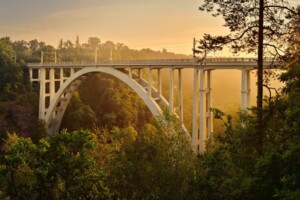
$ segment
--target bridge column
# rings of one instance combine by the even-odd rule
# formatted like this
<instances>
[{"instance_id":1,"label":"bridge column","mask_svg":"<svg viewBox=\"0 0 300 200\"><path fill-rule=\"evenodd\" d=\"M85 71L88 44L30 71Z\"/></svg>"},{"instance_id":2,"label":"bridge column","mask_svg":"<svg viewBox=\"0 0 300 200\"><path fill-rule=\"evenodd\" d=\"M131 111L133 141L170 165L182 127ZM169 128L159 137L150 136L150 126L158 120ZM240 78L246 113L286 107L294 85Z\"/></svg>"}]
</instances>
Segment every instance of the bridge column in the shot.
<instances>
[{"instance_id":1,"label":"bridge column","mask_svg":"<svg viewBox=\"0 0 300 200\"><path fill-rule=\"evenodd\" d=\"M60 88L64 82L64 75L63 68L60 68Z\"/></svg>"},{"instance_id":2,"label":"bridge column","mask_svg":"<svg viewBox=\"0 0 300 200\"><path fill-rule=\"evenodd\" d=\"M204 153L205 147L205 142L207 129L206 120L207 116L206 115L207 111L206 110L206 93L207 91L205 87L205 73L204 69L200 69L200 107L199 126L199 153L202 154Z\"/></svg>"},{"instance_id":3,"label":"bridge column","mask_svg":"<svg viewBox=\"0 0 300 200\"><path fill-rule=\"evenodd\" d=\"M169 90L169 108L171 113L175 112L174 111L174 110L173 107L174 109L173 103L174 105L173 101L174 103L174 92L173 94L174 88L174 81L173 79L174 71L172 67L170 67L170 75Z\"/></svg>"},{"instance_id":4,"label":"bridge column","mask_svg":"<svg viewBox=\"0 0 300 200\"><path fill-rule=\"evenodd\" d=\"M55 95L55 72L54 74L55 70L56 69L52 68L50 70L50 102L51 102Z\"/></svg>"},{"instance_id":5,"label":"bridge column","mask_svg":"<svg viewBox=\"0 0 300 200\"><path fill-rule=\"evenodd\" d=\"M32 82L33 78L33 72L32 68L29 68L29 72L30 82Z\"/></svg>"},{"instance_id":6,"label":"bridge column","mask_svg":"<svg viewBox=\"0 0 300 200\"><path fill-rule=\"evenodd\" d=\"M51 104L52 101L55 96L55 69L53 68L51 68L49 74L50 72L50 100L49 104ZM55 117L55 113L56 115L55 111L52 115L53 120Z\"/></svg>"},{"instance_id":7,"label":"bridge column","mask_svg":"<svg viewBox=\"0 0 300 200\"><path fill-rule=\"evenodd\" d=\"M241 76L241 109L244 110L245 110L246 106L246 70L244 69L240 72L242 73Z\"/></svg>"},{"instance_id":8,"label":"bridge column","mask_svg":"<svg viewBox=\"0 0 300 200\"><path fill-rule=\"evenodd\" d=\"M40 89L39 106L39 119L44 119L46 110L45 109L45 101L46 93L45 89L46 91L45 83L46 73L46 69L44 68L40 68L39 71L39 75Z\"/></svg>"},{"instance_id":9,"label":"bridge column","mask_svg":"<svg viewBox=\"0 0 300 200\"><path fill-rule=\"evenodd\" d=\"M70 78L75 72L75 71L74 67L71 67L70 70Z\"/></svg>"},{"instance_id":10,"label":"bridge column","mask_svg":"<svg viewBox=\"0 0 300 200\"><path fill-rule=\"evenodd\" d=\"M251 108L251 88L250 81L251 83L250 74L251 76L250 72L252 71L248 70L247 70L246 74L247 82L246 86L247 94L247 101L246 106L247 108Z\"/></svg>"},{"instance_id":11,"label":"bridge column","mask_svg":"<svg viewBox=\"0 0 300 200\"><path fill-rule=\"evenodd\" d=\"M211 90L212 92L211 83L211 70L208 70L207 73L207 96L206 94L207 102L206 108L207 114L207 133L206 138L209 138L210 135L213 131L213 120L212 111L211 113L210 109L212 106L212 94Z\"/></svg>"},{"instance_id":12,"label":"bridge column","mask_svg":"<svg viewBox=\"0 0 300 200\"><path fill-rule=\"evenodd\" d=\"M198 85L199 73L197 68L194 68L194 78L193 95L193 111L192 128L192 147L194 152L197 153L198 153L199 149L198 148L199 137L198 136L198 127L197 123L198 109L198 97L197 99L198 93Z\"/></svg>"},{"instance_id":13,"label":"bridge column","mask_svg":"<svg viewBox=\"0 0 300 200\"><path fill-rule=\"evenodd\" d=\"M148 88L147 93L148 91L148 96L151 97L152 95L152 87L151 89L152 85L152 82L151 69L149 66L147 70L148 72Z\"/></svg>"},{"instance_id":14,"label":"bridge column","mask_svg":"<svg viewBox=\"0 0 300 200\"><path fill-rule=\"evenodd\" d=\"M129 65L128 71L130 79L132 79L132 69Z\"/></svg>"},{"instance_id":15,"label":"bridge column","mask_svg":"<svg viewBox=\"0 0 300 200\"><path fill-rule=\"evenodd\" d=\"M160 99L162 95L162 88L161 73L161 69L157 69L158 77L158 95Z\"/></svg>"},{"instance_id":16,"label":"bridge column","mask_svg":"<svg viewBox=\"0 0 300 200\"><path fill-rule=\"evenodd\" d=\"M251 89L250 86L250 70L242 69L241 72L242 72L241 87L241 110L246 110L246 109L251 107L250 100Z\"/></svg>"},{"instance_id":17,"label":"bridge column","mask_svg":"<svg viewBox=\"0 0 300 200\"><path fill-rule=\"evenodd\" d=\"M138 78L141 79L142 77L141 69L138 69Z\"/></svg>"},{"instance_id":18,"label":"bridge column","mask_svg":"<svg viewBox=\"0 0 300 200\"><path fill-rule=\"evenodd\" d=\"M182 69L178 69L178 99L179 115L179 119L182 124L183 122L183 95L182 80Z\"/></svg>"}]
</instances>

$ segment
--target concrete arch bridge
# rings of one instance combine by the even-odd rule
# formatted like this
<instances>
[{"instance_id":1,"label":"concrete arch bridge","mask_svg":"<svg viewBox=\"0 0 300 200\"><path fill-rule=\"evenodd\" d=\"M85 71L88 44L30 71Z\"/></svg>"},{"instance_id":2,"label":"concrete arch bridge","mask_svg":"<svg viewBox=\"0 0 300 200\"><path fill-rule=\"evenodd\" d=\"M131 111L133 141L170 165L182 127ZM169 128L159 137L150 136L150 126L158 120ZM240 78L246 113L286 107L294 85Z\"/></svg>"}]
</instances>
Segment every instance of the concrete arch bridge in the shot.
<instances>
[{"instance_id":1,"label":"concrete arch bridge","mask_svg":"<svg viewBox=\"0 0 300 200\"><path fill-rule=\"evenodd\" d=\"M178 86L175 88L178 90L176 110L179 120L183 125L183 103L182 70L189 68L194 70L193 105L193 115L191 139L193 150L202 154L205 149L205 141L213 130L213 116L209 109L212 105L212 90L211 85L212 71L220 69L236 69L241 71L241 110L250 107L250 71L257 67L257 63L254 59L246 58L209 58L200 64L194 59L175 59L153 60L117 61L89 62L76 62L28 63L29 73L31 82L39 82L40 89L39 102L39 118L45 121L48 134L52 134L58 131L65 111L74 93L83 81L91 75L95 73L103 73L108 74L120 80L130 87L144 102L154 116L160 115L162 111L160 105L169 107L170 111L175 113L174 98L174 71L178 70ZM162 94L162 69L169 70L168 76L169 98L164 98ZM147 72L146 78L142 76L142 70ZM268 66L272 61L266 61L263 65ZM153 73L157 73L157 78L154 82Z\"/></svg>"}]
</instances>

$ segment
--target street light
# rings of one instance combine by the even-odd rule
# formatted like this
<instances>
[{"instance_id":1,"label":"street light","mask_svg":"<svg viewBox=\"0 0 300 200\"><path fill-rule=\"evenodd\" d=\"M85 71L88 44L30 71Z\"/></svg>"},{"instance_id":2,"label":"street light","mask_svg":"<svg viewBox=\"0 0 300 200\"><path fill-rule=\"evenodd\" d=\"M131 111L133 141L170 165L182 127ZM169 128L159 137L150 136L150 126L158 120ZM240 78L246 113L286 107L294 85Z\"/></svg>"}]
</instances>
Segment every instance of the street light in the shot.
<instances>
[{"instance_id":1,"label":"street light","mask_svg":"<svg viewBox=\"0 0 300 200\"><path fill-rule=\"evenodd\" d=\"M46 52L42 51L41 54L41 63L43 63L43 60L44 54L54 54L55 58L54 59L56 60L54 60L56 64L57 60L57 56L56 51L52 52Z\"/></svg>"}]
</instances>

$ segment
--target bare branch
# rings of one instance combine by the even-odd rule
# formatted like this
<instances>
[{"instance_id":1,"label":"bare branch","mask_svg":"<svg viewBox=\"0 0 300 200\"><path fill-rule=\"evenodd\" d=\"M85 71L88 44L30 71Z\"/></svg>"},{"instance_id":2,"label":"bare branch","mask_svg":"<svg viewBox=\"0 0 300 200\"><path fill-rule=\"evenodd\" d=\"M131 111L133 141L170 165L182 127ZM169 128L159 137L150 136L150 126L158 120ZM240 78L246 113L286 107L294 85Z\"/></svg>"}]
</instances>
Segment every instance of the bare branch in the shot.
<instances>
[{"instance_id":1,"label":"bare branch","mask_svg":"<svg viewBox=\"0 0 300 200\"><path fill-rule=\"evenodd\" d=\"M267 85L263 84L263 87L267 88L269 93L269 99L268 97L269 105L270 105L272 98L272 91L273 89L276 93L277 98L279 95L279 93L276 88L270 87Z\"/></svg>"},{"instance_id":2,"label":"bare branch","mask_svg":"<svg viewBox=\"0 0 300 200\"><path fill-rule=\"evenodd\" d=\"M286 53L285 52L276 46L272 44L266 43L265 43L262 45L272 47L276 52L279 56L283 56L278 52L281 51L282 53Z\"/></svg>"},{"instance_id":3,"label":"bare branch","mask_svg":"<svg viewBox=\"0 0 300 200\"><path fill-rule=\"evenodd\" d=\"M251 26L249 27L245 30L244 30L242 34L236 38L234 38L229 41L228 41L227 45L228 44L235 41L240 40L242 38L243 38L244 35L249 31L254 28L258 28L258 26Z\"/></svg>"},{"instance_id":4,"label":"bare branch","mask_svg":"<svg viewBox=\"0 0 300 200\"><path fill-rule=\"evenodd\" d=\"M297 12L292 9L286 6L274 5L268 5L263 7L265 8L263 9L268 8L276 8L288 10L290 12L294 15L298 14L296 13Z\"/></svg>"},{"instance_id":5,"label":"bare branch","mask_svg":"<svg viewBox=\"0 0 300 200\"><path fill-rule=\"evenodd\" d=\"M258 28L258 26L251 26L249 27L243 31L240 35L234 38L230 38L230 36L229 35L225 37L223 37L224 41L223 42L219 42L219 44L214 44L209 47L207 44L208 43L203 42L202 45L202 46L197 47L200 48L198 47L202 48L201 47L207 50L208 47L208 50L219 49L226 45L228 45L230 43L234 42L243 38L245 34L254 28ZM210 38L203 39L202 41L206 41L204 40L210 41L214 41L212 40L217 39L217 37L214 37L214 38L209 35L208 35Z\"/></svg>"}]
</instances>

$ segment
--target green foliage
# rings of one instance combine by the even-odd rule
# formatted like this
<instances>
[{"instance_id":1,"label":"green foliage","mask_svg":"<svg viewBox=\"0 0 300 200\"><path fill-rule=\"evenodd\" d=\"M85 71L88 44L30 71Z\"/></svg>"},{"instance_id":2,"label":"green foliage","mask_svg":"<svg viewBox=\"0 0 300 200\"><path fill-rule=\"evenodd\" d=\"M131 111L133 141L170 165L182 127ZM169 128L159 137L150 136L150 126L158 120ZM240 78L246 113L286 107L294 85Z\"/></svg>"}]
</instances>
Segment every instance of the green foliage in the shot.
<instances>
[{"instance_id":1,"label":"green foliage","mask_svg":"<svg viewBox=\"0 0 300 200\"><path fill-rule=\"evenodd\" d=\"M104 127L111 129L116 126L124 128L131 126L138 130L146 123L151 121L152 117L150 112L143 102L130 88L120 81L107 75L99 74L92 76L83 83L79 89L79 93L73 97L69 106L68 107L61 127L73 130L82 127L91 129L94 125L97 127ZM76 120L76 124L72 123Z\"/></svg>"},{"instance_id":2,"label":"green foliage","mask_svg":"<svg viewBox=\"0 0 300 200\"><path fill-rule=\"evenodd\" d=\"M1 51L0 52L0 65L1 67L5 66L9 66L13 65L13 58L14 54L12 46L12 42L11 42L9 37L3 37L5 38L0 38L0 47Z\"/></svg>"},{"instance_id":3,"label":"green foliage","mask_svg":"<svg viewBox=\"0 0 300 200\"><path fill-rule=\"evenodd\" d=\"M103 181L104 174L100 166L95 162L95 158L93 152L97 145L97 141L95 137L91 132L85 131L77 131L69 133L64 131L53 136L47 141L43 139L35 146L30 139L21 138L13 134L9 135L3 147L3 153L0 158L0 192L1 198L24 199L109 199L109 191Z\"/></svg>"},{"instance_id":4,"label":"green foliage","mask_svg":"<svg viewBox=\"0 0 300 200\"><path fill-rule=\"evenodd\" d=\"M36 146L32 143L30 139L23 138L19 138L16 134L12 134L8 136L5 142L5 145L3 149L3 155L1 155L0 172L0 191L2 191L2 198L8 196L14 199L20 199L18 198L26 199L30 199L34 198L34 192L35 186L37 182L34 172L33 167L36 162L35 151L36 153Z\"/></svg>"},{"instance_id":5,"label":"green foliage","mask_svg":"<svg viewBox=\"0 0 300 200\"><path fill-rule=\"evenodd\" d=\"M78 92L75 92L67 108L66 113L63 119L61 128L66 128L71 131L74 130L85 129L93 127L95 125L97 118L95 113L91 108L91 107L83 103L79 96Z\"/></svg>"},{"instance_id":6,"label":"green foliage","mask_svg":"<svg viewBox=\"0 0 300 200\"><path fill-rule=\"evenodd\" d=\"M42 153L42 156L46 161L45 165L41 165L42 173L37 174L41 177L39 186L43 187L40 190L40 197L46 196L55 198L56 199L94 199L103 198L106 194L106 189L103 185L103 172L96 164L92 152L96 146L96 142L93 134L87 131L75 131L70 133L63 131L49 139L49 146L46 152Z\"/></svg>"},{"instance_id":7,"label":"green foliage","mask_svg":"<svg viewBox=\"0 0 300 200\"><path fill-rule=\"evenodd\" d=\"M25 137L31 137L34 143L37 143L40 138L46 136L45 128L43 123L38 121L38 97L36 93L30 91L26 91L19 94L18 95L17 99L8 101L0 102L0 129L1 139L5 138L7 132L15 132ZM1 146L1 140L0 145Z\"/></svg>"},{"instance_id":8,"label":"green foliage","mask_svg":"<svg viewBox=\"0 0 300 200\"><path fill-rule=\"evenodd\" d=\"M171 127L171 125L161 127L158 125L155 126L148 124L137 135L131 128L123 130L115 129L112 137L118 139L111 144L119 147L116 154L111 161L108 182L110 187L120 199L187 199L189 195L188 191L193 178L194 164L194 156L190 146L190 143L186 135L175 131L176 126ZM171 124L170 121L165 123Z\"/></svg>"},{"instance_id":9,"label":"green foliage","mask_svg":"<svg viewBox=\"0 0 300 200\"><path fill-rule=\"evenodd\" d=\"M18 64L14 63L14 59L15 54L13 50L12 44L9 38L1 38L0 41L0 92L1 90L0 96L0 100L14 99L19 91L22 89L23 74L22 70Z\"/></svg>"},{"instance_id":10,"label":"green foliage","mask_svg":"<svg viewBox=\"0 0 300 200\"><path fill-rule=\"evenodd\" d=\"M131 199L186 199L189 195L188 191L193 178L194 166L194 156L187 136L183 134L178 134L172 129L170 124L167 128L147 124L139 134L132 126L124 129L115 128L110 132L104 129L94 129L95 134L83 130L71 132L62 131L46 140L42 138L35 146L30 139L21 138L14 134L9 135L3 147L0 159L0 198L33 199Z\"/></svg>"},{"instance_id":11,"label":"green foliage","mask_svg":"<svg viewBox=\"0 0 300 200\"><path fill-rule=\"evenodd\" d=\"M300 194L299 190L300 186L300 139L299 135L300 127L300 122L299 118L300 112L299 70L300 62L292 66L288 71L281 76L281 80L286 82L286 86L281 97L274 98L270 104L264 109L264 131L263 140L264 148L259 154L254 147L256 140L254 136L256 131L255 120L255 113L246 115L242 112L241 120L238 125L232 125L231 121L231 117L224 119L224 113L217 110L215 112L219 118L224 120L224 125L226 129L225 133L221 134L215 134L207 144L208 150L204 155L200 156L198 160L196 188L193 190L199 192L194 196L204 199L300 199Z\"/></svg>"}]
</instances>

